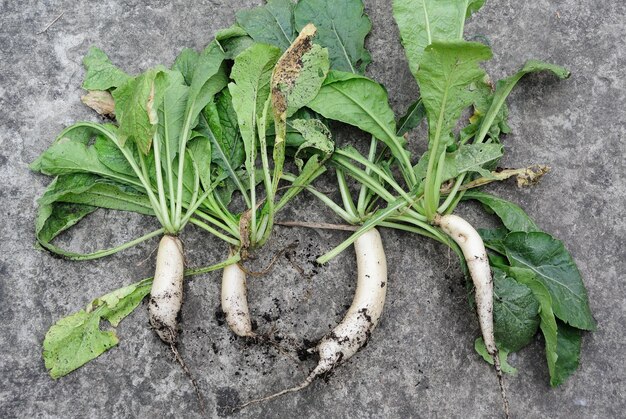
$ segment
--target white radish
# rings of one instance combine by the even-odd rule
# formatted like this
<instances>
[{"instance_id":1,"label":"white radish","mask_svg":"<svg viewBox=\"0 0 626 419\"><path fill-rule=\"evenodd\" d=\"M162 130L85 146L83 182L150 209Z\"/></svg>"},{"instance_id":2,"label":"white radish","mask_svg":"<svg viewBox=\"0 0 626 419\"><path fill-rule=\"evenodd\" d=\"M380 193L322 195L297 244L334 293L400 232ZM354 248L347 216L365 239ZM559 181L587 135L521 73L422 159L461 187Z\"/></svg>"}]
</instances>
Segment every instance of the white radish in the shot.
<instances>
[{"instance_id":1,"label":"white radish","mask_svg":"<svg viewBox=\"0 0 626 419\"><path fill-rule=\"evenodd\" d=\"M156 265L149 304L149 319L150 323L162 341L169 345L170 349L190 380L199 402L201 411L204 412L204 402L198 386L186 364L180 355L176 347L178 336L178 318L180 314L183 299L184 259L183 245L180 238L166 234L160 241L157 256Z\"/></svg>"},{"instance_id":2,"label":"white radish","mask_svg":"<svg viewBox=\"0 0 626 419\"><path fill-rule=\"evenodd\" d=\"M492 356L499 381L506 417L509 417L509 408L505 390L497 347L495 341L493 315L493 280L486 250L482 238L469 222L456 215L436 215L433 223L438 226L458 244L466 260L475 290L475 298L481 333L488 353Z\"/></svg>"},{"instance_id":3,"label":"white radish","mask_svg":"<svg viewBox=\"0 0 626 419\"><path fill-rule=\"evenodd\" d=\"M164 235L160 242L157 255L156 266L149 304L149 319L150 323L162 341L171 345L176 345L178 334L178 317L182 306L183 292L184 257L182 242L176 236Z\"/></svg>"},{"instance_id":4,"label":"white radish","mask_svg":"<svg viewBox=\"0 0 626 419\"><path fill-rule=\"evenodd\" d=\"M354 243L357 261L358 276L354 299L344 318L334 329L324 336L312 351L318 352L320 358L318 364L301 384L266 397L250 401L237 407L241 409L251 404L270 400L285 394L302 390L312 383L315 378L330 371L341 363L346 361L367 343L372 332L378 324L384 305L387 287L387 268L386 259L380 235L376 229L371 229L357 239Z\"/></svg>"},{"instance_id":5,"label":"white radish","mask_svg":"<svg viewBox=\"0 0 626 419\"><path fill-rule=\"evenodd\" d=\"M226 321L232 332L241 337L257 337L256 333L253 332L247 299L246 274L242 268L237 264L233 264L224 268L222 277L221 292L221 308L225 315Z\"/></svg>"}]
</instances>

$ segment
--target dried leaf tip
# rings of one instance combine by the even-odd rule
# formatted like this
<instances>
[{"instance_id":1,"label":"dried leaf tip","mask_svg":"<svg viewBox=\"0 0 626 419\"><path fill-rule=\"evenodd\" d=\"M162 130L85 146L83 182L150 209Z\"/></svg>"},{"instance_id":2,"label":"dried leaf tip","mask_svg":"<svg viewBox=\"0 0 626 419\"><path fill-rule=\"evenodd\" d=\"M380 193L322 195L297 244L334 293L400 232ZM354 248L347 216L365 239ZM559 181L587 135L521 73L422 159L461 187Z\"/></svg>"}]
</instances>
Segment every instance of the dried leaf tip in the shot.
<instances>
[{"instance_id":1,"label":"dried leaf tip","mask_svg":"<svg viewBox=\"0 0 626 419\"><path fill-rule=\"evenodd\" d=\"M81 96L81 100L85 105L94 110L99 114L104 116L111 117L115 117L115 105L114 100L110 92L106 91L98 90L89 91L86 95Z\"/></svg>"}]
</instances>

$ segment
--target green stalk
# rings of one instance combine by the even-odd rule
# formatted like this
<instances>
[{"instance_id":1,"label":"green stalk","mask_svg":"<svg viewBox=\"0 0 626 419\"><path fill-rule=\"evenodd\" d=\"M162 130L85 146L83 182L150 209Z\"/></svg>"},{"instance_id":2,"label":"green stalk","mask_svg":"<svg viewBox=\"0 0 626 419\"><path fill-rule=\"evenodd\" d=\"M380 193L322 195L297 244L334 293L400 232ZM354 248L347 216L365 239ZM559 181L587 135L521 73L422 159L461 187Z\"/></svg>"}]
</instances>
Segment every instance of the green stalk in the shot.
<instances>
[{"instance_id":1,"label":"green stalk","mask_svg":"<svg viewBox=\"0 0 626 419\"><path fill-rule=\"evenodd\" d=\"M353 244L353 242L366 232L372 228L375 227L388 218L393 213L406 204L406 202L402 199L398 199L392 203L386 208L378 211L371 217L363 223L361 227L346 240L334 248L317 259L318 263L323 264L334 258L348 247Z\"/></svg>"},{"instance_id":2,"label":"green stalk","mask_svg":"<svg viewBox=\"0 0 626 419\"><path fill-rule=\"evenodd\" d=\"M161 211L166 219L171 228L171 220L169 216L166 201L166 194L164 188L162 172L160 154L160 139L158 133L159 132L155 132L153 139L153 150L155 161L155 168L157 180L157 187L160 206Z\"/></svg>"},{"instance_id":3,"label":"green stalk","mask_svg":"<svg viewBox=\"0 0 626 419\"><path fill-rule=\"evenodd\" d=\"M207 214L202 211L195 211L193 215L197 217L201 218L205 221L210 223L232 235L234 237L238 238L239 234L239 231L226 224L223 223L219 220Z\"/></svg>"},{"instance_id":4,"label":"green stalk","mask_svg":"<svg viewBox=\"0 0 626 419\"><path fill-rule=\"evenodd\" d=\"M413 201L411 198L397 183L397 182L379 167L375 164L364 158L358 153L350 153L343 150L335 150L338 155L347 157L352 159L359 163L363 164L366 167L365 172L365 177L367 178L371 177L372 170L375 173L391 186L404 198L409 202Z\"/></svg>"},{"instance_id":5,"label":"green stalk","mask_svg":"<svg viewBox=\"0 0 626 419\"><path fill-rule=\"evenodd\" d=\"M237 237L239 234L239 223L227 208L225 207L220 198L219 195L210 194L207 199L211 203L212 209L217 216L226 223L232 230L237 232Z\"/></svg>"},{"instance_id":6,"label":"green stalk","mask_svg":"<svg viewBox=\"0 0 626 419\"><path fill-rule=\"evenodd\" d=\"M344 175L342 168L338 167L336 169L336 175L338 182L338 186L339 190L345 210L354 218L358 218L357 210L355 206Z\"/></svg>"},{"instance_id":7,"label":"green stalk","mask_svg":"<svg viewBox=\"0 0 626 419\"><path fill-rule=\"evenodd\" d=\"M189 222L205 230L219 238L234 246L240 246L240 241L236 239L230 237L220 232L203 222L199 220L194 218L189 218Z\"/></svg>"},{"instance_id":8,"label":"green stalk","mask_svg":"<svg viewBox=\"0 0 626 419\"><path fill-rule=\"evenodd\" d=\"M303 178L301 176L295 177L292 182L292 186L288 188L287 192L281 196L280 201L276 205L275 209L276 213L280 211L287 203L297 195L318 177L326 171L326 167L322 165L309 175ZM288 180L284 173L283 173L282 179Z\"/></svg>"},{"instance_id":9,"label":"green stalk","mask_svg":"<svg viewBox=\"0 0 626 419\"><path fill-rule=\"evenodd\" d=\"M359 183L367 185L369 189L376 193L381 198L388 202L394 201L395 197L389 192L372 177L365 175L364 171L351 164L350 162L339 156L333 157L333 163L335 163L338 169L342 171L346 170L348 174L358 181Z\"/></svg>"},{"instance_id":10,"label":"green stalk","mask_svg":"<svg viewBox=\"0 0 626 419\"><path fill-rule=\"evenodd\" d=\"M165 228L161 228L152 232L117 246L107 249L85 254L70 252L65 251L49 243L39 242L40 245L51 252L59 255L66 259L79 261L84 260L91 260L100 258L111 255L136 245L142 242L165 233Z\"/></svg>"},{"instance_id":11,"label":"green stalk","mask_svg":"<svg viewBox=\"0 0 626 419\"><path fill-rule=\"evenodd\" d=\"M187 104L187 116L184 122L184 124L179 137L178 170L177 189L175 208L175 214L173 219L174 225L180 225L182 217L183 186L185 155L186 145L191 127L191 123L192 115L189 109L193 109L195 105L195 99L191 106Z\"/></svg>"},{"instance_id":12,"label":"green stalk","mask_svg":"<svg viewBox=\"0 0 626 419\"><path fill-rule=\"evenodd\" d=\"M174 217L175 211L175 196L173 178L173 170L172 161L173 159L171 153L170 144L169 133L167 129L165 129L165 138L164 145L165 143L166 166L166 176L168 184L169 197L170 211L170 217ZM167 126L167 119L165 122L165 126ZM167 118L168 114L166 112L165 117Z\"/></svg>"},{"instance_id":13,"label":"green stalk","mask_svg":"<svg viewBox=\"0 0 626 419\"><path fill-rule=\"evenodd\" d=\"M447 99L448 89L444 89L444 96L442 99L442 108L439 114L435 130L433 142L430 148L430 156L426 175L424 196L425 198L425 209L428 220L433 220L436 214L436 210L438 206L438 192L439 186L436 186L436 179L433 179L434 175L436 178L436 162L440 161L439 151L440 139L443 128L444 112ZM445 150L441 153L445 155ZM437 196L437 200L433 199ZM434 190L436 187L437 191Z\"/></svg>"},{"instance_id":14,"label":"green stalk","mask_svg":"<svg viewBox=\"0 0 626 419\"><path fill-rule=\"evenodd\" d=\"M364 217L367 204L366 200L368 196L368 189L365 184L361 184L359 195L357 201L357 211L360 217ZM376 156L377 142L376 137L372 136L367 160L373 163ZM366 168L366 173L369 175L372 169Z\"/></svg>"},{"instance_id":15,"label":"green stalk","mask_svg":"<svg viewBox=\"0 0 626 419\"><path fill-rule=\"evenodd\" d=\"M216 270L220 270L228 266L238 263L241 259L240 253L236 253L236 254L221 262L207 267L191 269L184 270L184 276L189 276L198 275L211 272Z\"/></svg>"},{"instance_id":16,"label":"green stalk","mask_svg":"<svg viewBox=\"0 0 626 419\"><path fill-rule=\"evenodd\" d=\"M305 189L315 196L340 217L347 222L351 224L358 222L358 217L353 216L346 211L329 198L324 194L311 186L305 186ZM296 180L296 177L287 173L283 173L283 179L293 182Z\"/></svg>"},{"instance_id":17,"label":"green stalk","mask_svg":"<svg viewBox=\"0 0 626 419\"><path fill-rule=\"evenodd\" d=\"M162 214L160 209L160 205L155 195L149 182L149 178L144 178L142 171L138 166L131 154L129 150L124 147L119 147L119 148L131 166L142 183L144 188L147 193L155 214L155 215L161 224L162 225L167 228L168 223L167 222L164 215ZM139 151L140 159L142 155Z\"/></svg>"},{"instance_id":18,"label":"green stalk","mask_svg":"<svg viewBox=\"0 0 626 419\"><path fill-rule=\"evenodd\" d=\"M265 103L262 115L258 122L257 127L261 156L264 179L264 183L266 191L264 211L259 230L255 236L261 238L255 244L262 246L270 237L274 222L275 212L275 203L274 201L279 179L272 180L267 151L266 133L266 125L268 110L269 110L270 100L268 99ZM275 159L274 176L280 176L281 168L280 172L276 172L277 164Z\"/></svg>"},{"instance_id":19,"label":"green stalk","mask_svg":"<svg viewBox=\"0 0 626 419\"><path fill-rule=\"evenodd\" d=\"M437 210L440 213L445 213L446 211L451 205L455 199L457 193L465 178L466 173L462 173L464 174L459 175L455 181L455 183L452 189L448 195L446 199Z\"/></svg>"}]
</instances>

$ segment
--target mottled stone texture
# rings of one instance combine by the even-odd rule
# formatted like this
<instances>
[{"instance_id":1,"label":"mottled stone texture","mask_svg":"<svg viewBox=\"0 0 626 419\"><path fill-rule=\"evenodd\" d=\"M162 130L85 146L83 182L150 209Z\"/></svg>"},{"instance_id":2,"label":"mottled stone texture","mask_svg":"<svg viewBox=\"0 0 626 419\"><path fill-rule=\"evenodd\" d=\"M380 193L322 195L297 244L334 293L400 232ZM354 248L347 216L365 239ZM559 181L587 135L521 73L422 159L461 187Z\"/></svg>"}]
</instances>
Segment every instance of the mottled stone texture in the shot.
<instances>
[{"instance_id":1,"label":"mottled stone texture","mask_svg":"<svg viewBox=\"0 0 626 419\"><path fill-rule=\"evenodd\" d=\"M92 298L151 273L156 240L100 261L70 263L33 249L35 201L50 179L29 172L27 166L64 126L81 119L98 119L80 103L82 73L81 59L90 45L99 45L121 67L133 73L158 63L170 63L183 46L202 48L217 30L231 24L237 9L254 5L259 1L167 1L106 0L95 2L0 2L0 190L5 227L0 249L0 317L5 325L0 340L4 352L0 364L0 417L200 417L198 405L187 378L149 327L144 306L119 325L120 346L63 379L52 381L45 371L40 353L45 332L54 321L82 307ZM520 374L507 379L513 417L622 417L625 406L626 370L623 360L626 305L624 234L624 178L626 86L625 77L626 3L619 1L538 0L530 2L506 0L489 2L467 25L468 36L481 36L494 48L495 58L487 67L495 78L508 75L531 56L567 66L573 77L560 83L550 76L529 76L510 97L512 134L506 138L506 166L521 166L536 162L550 165L554 170L535 188L520 191L510 182L490 189L522 205L546 231L563 240L575 258L588 288L599 331L584 336L581 369L559 389L550 389L541 338L512 358ZM388 304L383 318L368 346L327 380L319 380L307 390L243 411L239 417L379 418L384 417L497 417L502 413L495 374L472 350L479 326L468 305L463 277L453 254L429 240L395 231L382 231L390 263ZM351 250L321 268L314 264L314 258L347 236L340 232L294 230L277 227L273 242L261 252L251 266L261 268L283 244L298 239L300 248L290 258L304 271L303 275L284 256L271 275L249 280L251 309L261 331L273 327L297 341L318 339L336 323L349 303L354 287L355 256ZM218 273L187 282L180 348L207 399L207 416L223 415L227 405L299 383L314 362L298 363L268 347L248 344L230 335L218 313ZM365 5L375 27L367 42L374 60L367 73L387 86L394 109L401 114L418 94L398 41L389 1L374 0ZM91 250L127 240L155 226L155 222L138 216L99 211L60 241L69 248ZM190 229L184 237L190 263L199 266L226 257L227 247ZM301 196L282 218L333 221L309 196ZM495 222L470 204L458 209L481 227ZM424 149L423 131L410 137L415 149ZM37 34L62 11L64 15L44 33ZM341 139L364 140L362 134Z\"/></svg>"}]
</instances>

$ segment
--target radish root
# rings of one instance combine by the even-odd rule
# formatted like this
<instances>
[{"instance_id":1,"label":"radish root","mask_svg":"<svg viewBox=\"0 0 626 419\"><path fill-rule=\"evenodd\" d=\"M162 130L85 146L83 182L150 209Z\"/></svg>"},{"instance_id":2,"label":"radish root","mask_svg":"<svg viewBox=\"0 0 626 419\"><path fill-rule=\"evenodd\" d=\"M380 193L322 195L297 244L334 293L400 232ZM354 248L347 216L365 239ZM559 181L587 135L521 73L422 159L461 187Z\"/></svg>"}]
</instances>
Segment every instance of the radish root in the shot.
<instances>
[{"instance_id":1,"label":"radish root","mask_svg":"<svg viewBox=\"0 0 626 419\"><path fill-rule=\"evenodd\" d=\"M164 235L160 242L157 257L155 273L151 291L149 306L149 317L150 323L163 342L170 344L176 344L178 335L178 324L177 320L182 306L183 290L184 259L182 243L176 236Z\"/></svg>"},{"instance_id":2,"label":"radish root","mask_svg":"<svg viewBox=\"0 0 626 419\"><path fill-rule=\"evenodd\" d=\"M467 263L475 289L475 298L481 333L488 353L492 356L499 383L505 416L509 418L509 405L504 383L504 379L500 363L498 351L495 341L493 318L493 281L486 251L483 240L471 224L457 215L451 214L447 215L436 215L433 224L437 225L459 245Z\"/></svg>"},{"instance_id":3,"label":"radish root","mask_svg":"<svg viewBox=\"0 0 626 419\"><path fill-rule=\"evenodd\" d=\"M318 352L320 358L317 365L301 384L262 398L254 399L233 408L234 412L250 405L274 399L285 394L299 391L309 386L315 378L330 371L350 358L367 343L371 334L377 325L383 310L387 287L387 268L386 259L380 235L376 229L371 229L357 239L354 243L357 261L358 273L357 285L353 301L342 321L331 331L321 339L315 348L311 348L310 352Z\"/></svg>"},{"instance_id":4,"label":"radish root","mask_svg":"<svg viewBox=\"0 0 626 419\"><path fill-rule=\"evenodd\" d=\"M155 272L149 304L149 322L161 340L169 346L176 360L190 380L198 399L201 412L205 412L204 402L197 383L176 347L178 340L178 319L181 310L183 298L183 282L185 262L182 242L177 236L164 235L159 244Z\"/></svg>"},{"instance_id":5,"label":"radish root","mask_svg":"<svg viewBox=\"0 0 626 419\"><path fill-rule=\"evenodd\" d=\"M259 335L253 331L247 296L246 275L259 276L269 273L279 258L288 250L296 247L298 243L292 243L279 251L272 259L266 268L258 272L248 270L241 264L235 264L227 266L223 271L221 290L221 306L224 313L228 325L232 332L241 337L257 339L263 341L276 345L269 337ZM231 249L231 256L234 251Z\"/></svg>"}]
</instances>

